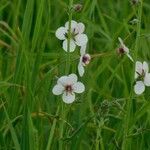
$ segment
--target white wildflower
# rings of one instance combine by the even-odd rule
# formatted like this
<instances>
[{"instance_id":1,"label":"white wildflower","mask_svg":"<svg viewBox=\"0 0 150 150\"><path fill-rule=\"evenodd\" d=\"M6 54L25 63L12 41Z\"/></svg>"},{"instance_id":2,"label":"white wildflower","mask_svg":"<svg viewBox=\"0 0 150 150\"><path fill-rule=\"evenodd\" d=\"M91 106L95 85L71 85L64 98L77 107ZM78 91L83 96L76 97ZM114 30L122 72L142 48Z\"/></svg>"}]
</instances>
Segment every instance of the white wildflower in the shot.
<instances>
[{"instance_id":1,"label":"white wildflower","mask_svg":"<svg viewBox=\"0 0 150 150\"><path fill-rule=\"evenodd\" d=\"M52 91L54 95L61 95L62 93L62 98L64 102L68 104L72 103L75 99L75 93L81 93L85 91L85 87L83 83L77 81L77 75L75 74L71 74L67 76L63 76L58 79L57 84L53 87Z\"/></svg>"},{"instance_id":2,"label":"white wildflower","mask_svg":"<svg viewBox=\"0 0 150 150\"><path fill-rule=\"evenodd\" d=\"M75 50L76 46L77 44L77 46L81 46L86 45L87 41L88 43L88 38L86 34L83 33L85 29L85 25L82 23L77 23L76 21L72 20L71 23L71 29L70 33L71 31L70 44L70 52L73 52ZM66 22L64 27L61 27L57 29L55 34L58 39L63 40L63 48L66 52L68 49L68 44L69 28L69 22Z\"/></svg>"},{"instance_id":3,"label":"white wildflower","mask_svg":"<svg viewBox=\"0 0 150 150\"><path fill-rule=\"evenodd\" d=\"M117 50L120 55L124 55L123 54L127 55L128 59L129 58L133 63L134 61L130 54L129 55L129 50L127 46L126 48L126 46L123 42L121 38L119 37L118 39L120 43L120 46Z\"/></svg>"},{"instance_id":4,"label":"white wildflower","mask_svg":"<svg viewBox=\"0 0 150 150\"><path fill-rule=\"evenodd\" d=\"M82 48L81 46L80 53L81 54L78 66L78 71L80 76L83 76L84 72L84 67L89 64L90 60L91 60L91 56L85 52L86 50L86 46L85 44Z\"/></svg>"},{"instance_id":5,"label":"white wildflower","mask_svg":"<svg viewBox=\"0 0 150 150\"><path fill-rule=\"evenodd\" d=\"M139 95L143 93L145 90L145 86L150 86L150 73L148 73L149 69L147 62L144 61L143 64L141 62L137 61L136 63L135 70L135 74L136 84L134 85L134 89L135 93Z\"/></svg>"}]
</instances>

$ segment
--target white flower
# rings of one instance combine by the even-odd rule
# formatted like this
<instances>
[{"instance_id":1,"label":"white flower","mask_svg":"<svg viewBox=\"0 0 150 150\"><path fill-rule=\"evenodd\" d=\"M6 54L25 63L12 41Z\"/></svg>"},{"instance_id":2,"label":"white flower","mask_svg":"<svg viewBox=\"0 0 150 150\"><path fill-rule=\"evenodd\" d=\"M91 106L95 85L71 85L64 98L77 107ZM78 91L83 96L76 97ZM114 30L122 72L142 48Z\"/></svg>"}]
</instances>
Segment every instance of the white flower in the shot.
<instances>
[{"instance_id":1,"label":"white flower","mask_svg":"<svg viewBox=\"0 0 150 150\"><path fill-rule=\"evenodd\" d=\"M85 44L82 48L81 46L80 53L81 54L78 66L78 71L80 76L82 77L84 73L84 66L88 65L91 59L91 56L89 54L85 53L86 47L86 46Z\"/></svg>"},{"instance_id":2,"label":"white flower","mask_svg":"<svg viewBox=\"0 0 150 150\"><path fill-rule=\"evenodd\" d=\"M58 79L57 84L53 87L52 91L54 95L59 95L63 94L62 97L63 101L68 104L72 103L75 99L75 93L81 93L85 91L85 87L83 83L79 82L77 82L77 75L75 74L71 74L67 76L63 76Z\"/></svg>"},{"instance_id":3,"label":"white flower","mask_svg":"<svg viewBox=\"0 0 150 150\"><path fill-rule=\"evenodd\" d=\"M147 62L144 61L143 64L141 62L137 61L136 63L135 70L135 74L136 84L134 85L134 89L135 93L139 95L143 93L145 90L145 86L150 86L150 73L148 73L149 69Z\"/></svg>"},{"instance_id":4,"label":"white flower","mask_svg":"<svg viewBox=\"0 0 150 150\"><path fill-rule=\"evenodd\" d=\"M117 50L120 55L124 55L123 54L127 55L128 59L129 58L133 63L134 61L130 54L129 55L129 50L127 46L126 48L126 46L123 42L121 38L119 37L118 39L120 43L120 46Z\"/></svg>"},{"instance_id":5,"label":"white flower","mask_svg":"<svg viewBox=\"0 0 150 150\"><path fill-rule=\"evenodd\" d=\"M85 27L83 23L77 23L76 21L72 20L71 23L71 32L70 47L70 52L73 52L75 50L76 46L77 44L77 46L81 46L86 45L87 41L88 43L88 38L86 34L83 33L85 29ZM68 46L69 26L69 22L66 22L64 27L61 27L57 29L55 34L58 39L63 40L63 48L66 52L68 48Z\"/></svg>"}]
</instances>

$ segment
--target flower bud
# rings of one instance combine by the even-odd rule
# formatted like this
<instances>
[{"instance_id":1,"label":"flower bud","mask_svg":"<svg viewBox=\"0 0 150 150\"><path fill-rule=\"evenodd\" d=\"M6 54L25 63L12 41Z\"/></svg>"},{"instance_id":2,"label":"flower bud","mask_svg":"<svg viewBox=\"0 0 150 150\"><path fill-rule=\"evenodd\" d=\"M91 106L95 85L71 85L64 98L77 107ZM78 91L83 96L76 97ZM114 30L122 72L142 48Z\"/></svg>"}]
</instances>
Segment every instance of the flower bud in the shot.
<instances>
[{"instance_id":1,"label":"flower bud","mask_svg":"<svg viewBox=\"0 0 150 150\"><path fill-rule=\"evenodd\" d=\"M132 5L137 5L139 2L139 0L131 0Z\"/></svg>"},{"instance_id":2,"label":"flower bud","mask_svg":"<svg viewBox=\"0 0 150 150\"><path fill-rule=\"evenodd\" d=\"M74 4L73 8L75 12L80 12L82 10L83 6L80 4Z\"/></svg>"}]
</instances>

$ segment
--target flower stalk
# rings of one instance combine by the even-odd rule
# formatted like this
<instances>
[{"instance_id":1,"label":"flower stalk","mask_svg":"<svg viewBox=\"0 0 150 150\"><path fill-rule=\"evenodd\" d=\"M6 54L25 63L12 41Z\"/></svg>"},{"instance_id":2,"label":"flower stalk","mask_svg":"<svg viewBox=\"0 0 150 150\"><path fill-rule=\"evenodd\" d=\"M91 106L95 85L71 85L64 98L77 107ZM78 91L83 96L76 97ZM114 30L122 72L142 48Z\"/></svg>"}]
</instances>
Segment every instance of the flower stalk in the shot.
<instances>
[{"instance_id":1,"label":"flower stalk","mask_svg":"<svg viewBox=\"0 0 150 150\"><path fill-rule=\"evenodd\" d=\"M131 89L130 98L131 99L127 100L127 114L126 114L124 122L125 122L124 130L124 134L122 146L122 150L124 150L128 149L128 145L127 144L128 140L127 138L130 127L131 129L132 124L129 124L131 119L131 110L132 106L133 92L133 85L131 85ZM143 0L141 0L141 1L138 11L138 17L139 23L137 25L136 41L135 44L135 50L134 57L136 61L137 59L138 49L138 45L141 29L141 22L142 14ZM133 79L132 77L132 81L134 81L134 76L135 70L133 70L132 75Z\"/></svg>"},{"instance_id":2,"label":"flower stalk","mask_svg":"<svg viewBox=\"0 0 150 150\"><path fill-rule=\"evenodd\" d=\"M69 3L69 30L68 35L67 50L67 56L66 60L68 61L66 61L65 74L67 75L69 74L70 66L70 46L71 32L71 27L72 13L73 0L70 0ZM59 146L59 150L63 150L63 139L62 141L64 130L64 122L62 122L60 126L60 137L59 141L60 139ZM62 106L61 113L62 118L65 119L66 117L66 112L68 111L64 111L64 104L65 103L61 102Z\"/></svg>"},{"instance_id":3,"label":"flower stalk","mask_svg":"<svg viewBox=\"0 0 150 150\"><path fill-rule=\"evenodd\" d=\"M70 68L70 47L71 33L71 27L72 13L73 0L70 0L69 3L69 29L68 36L67 49L67 56L66 67L65 70L66 68L65 74L68 75Z\"/></svg>"}]
</instances>

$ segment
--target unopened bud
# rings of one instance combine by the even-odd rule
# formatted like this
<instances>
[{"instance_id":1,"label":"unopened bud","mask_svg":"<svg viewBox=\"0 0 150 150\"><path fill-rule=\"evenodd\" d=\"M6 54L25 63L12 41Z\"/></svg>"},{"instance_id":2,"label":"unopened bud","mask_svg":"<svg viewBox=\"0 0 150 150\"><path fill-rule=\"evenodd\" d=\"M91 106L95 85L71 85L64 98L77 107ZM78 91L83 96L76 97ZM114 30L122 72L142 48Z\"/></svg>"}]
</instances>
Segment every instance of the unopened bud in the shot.
<instances>
[{"instance_id":1,"label":"unopened bud","mask_svg":"<svg viewBox=\"0 0 150 150\"><path fill-rule=\"evenodd\" d=\"M131 0L132 5L137 5L139 2L139 0Z\"/></svg>"},{"instance_id":2,"label":"unopened bud","mask_svg":"<svg viewBox=\"0 0 150 150\"><path fill-rule=\"evenodd\" d=\"M73 9L75 10L73 11L80 12L82 10L83 6L80 4L74 4Z\"/></svg>"}]
</instances>

